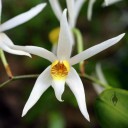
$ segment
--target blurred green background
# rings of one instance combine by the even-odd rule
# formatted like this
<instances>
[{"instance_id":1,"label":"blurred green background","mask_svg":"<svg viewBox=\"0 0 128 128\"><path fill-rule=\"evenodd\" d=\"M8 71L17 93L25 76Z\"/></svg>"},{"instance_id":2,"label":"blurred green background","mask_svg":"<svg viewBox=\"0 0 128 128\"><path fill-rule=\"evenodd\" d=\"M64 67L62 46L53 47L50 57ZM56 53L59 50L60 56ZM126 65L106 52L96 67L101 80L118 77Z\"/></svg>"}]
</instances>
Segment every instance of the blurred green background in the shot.
<instances>
[{"instance_id":1,"label":"blurred green background","mask_svg":"<svg viewBox=\"0 0 128 128\"><path fill-rule=\"evenodd\" d=\"M91 82L87 80L82 78L86 94L87 105L89 113L91 119L91 123L87 122L80 112L75 98L67 86L66 88L63 97L64 102L60 103L55 97L53 89L50 87L43 95L37 103L28 113L25 117L21 118L21 114L24 106L34 85L36 79L20 80L11 83L1 88L0 89L0 128L90 128L94 127L96 128L100 128L99 122L94 111L94 106L97 95L95 91L92 86ZM48 3L45 9L38 15L30 21L24 24L10 30L5 33L12 39L15 44L20 45L31 45L40 46L45 48L51 51L52 45L48 39L48 35L51 30L60 25L54 14L47 0L2 0L3 9L2 10L2 23L15 16L28 10L32 7L42 2L46 2ZM97 0L94 6L92 20L87 22L87 11L88 1L84 3L77 21L77 27L81 32L83 36L84 42L84 48L86 49L103 41L128 31L128 1L124 0L113 5L108 7L102 7L103 0ZM101 63L104 74L109 84L116 87L128 90L127 78L128 80L128 35L126 34L125 37L117 44L93 57L86 61L85 70L87 74L95 73L95 66L97 62ZM27 57L22 56L18 56L5 53L8 61L12 69L13 75L36 74L40 74L50 63L46 60L39 57L35 56L31 59ZM7 80L8 78L1 62L0 64L0 81L1 83ZM65 0L60 0L63 7L65 8ZM73 53L74 55L77 54L76 48L75 46Z\"/></svg>"}]
</instances>

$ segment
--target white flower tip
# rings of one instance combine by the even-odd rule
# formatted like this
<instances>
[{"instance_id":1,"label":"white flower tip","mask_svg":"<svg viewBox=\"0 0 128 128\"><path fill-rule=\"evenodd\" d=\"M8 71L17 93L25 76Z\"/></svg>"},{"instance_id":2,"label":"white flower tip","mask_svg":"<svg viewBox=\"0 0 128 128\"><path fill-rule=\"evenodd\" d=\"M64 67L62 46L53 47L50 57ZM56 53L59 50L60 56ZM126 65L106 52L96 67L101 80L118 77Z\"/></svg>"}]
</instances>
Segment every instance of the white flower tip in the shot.
<instances>
[{"instance_id":1,"label":"white flower tip","mask_svg":"<svg viewBox=\"0 0 128 128\"><path fill-rule=\"evenodd\" d=\"M90 14L88 10L87 16L87 20L90 21L91 21L92 17L92 13Z\"/></svg>"},{"instance_id":2,"label":"white flower tip","mask_svg":"<svg viewBox=\"0 0 128 128\"><path fill-rule=\"evenodd\" d=\"M27 112L26 112L23 110L21 117L24 117L25 116Z\"/></svg>"},{"instance_id":3,"label":"white flower tip","mask_svg":"<svg viewBox=\"0 0 128 128\"><path fill-rule=\"evenodd\" d=\"M90 118L88 113L86 111L85 115L83 112L83 116L90 122Z\"/></svg>"},{"instance_id":4,"label":"white flower tip","mask_svg":"<svg viewBox=\"0 0 128 128\"><path fill-rule=\"evenodd\" d=\"M57 100L61 102L65 101L61 99L63 98L62 97L58 95L59 96L56 95Z\"/></svg>"},{"instance_id":5,"label":"white flower tip","mask_svg":"<svg viewBox=\"0 0 128 128\"><path fill-rule=\"evenodd\" d=\"M124 37L125 33L123 33L113 38L114 43L112 44L116 44L117 43ZM110 40L111 40L111 39L110 38Z\"/></svg>"},{"instance_id":6,"label":"white flower tip","mask_svg":"<svg viewBox=\"0 0 128 128\"><path fill-rule=\"evenodd\" d=\"M124 37L125 33L120 34L119 36L115 37L117 40L116 42L118 42Z\"/></svg>"},{"instance_id":7,"label":"white flower tip","mask_svg":"<svg viewBox=\"0 0 128 128\"><path fill-rule=\"evenodd\" d=\"M88 116L86 116L86 118L90 123L90 117Z\"/></svg>"},{"instance_id":8,"label":"white flower tip","mask_svg":"<svg viewBox=\"0 0 128 128\"><path fill-rule=\"evenodd\" d=\"M61 80L53 80L52 86L54 90L55 94L55 98L56 97L58 101L63 102L62 97L63 91L64 93L64 89L65 85L64 87L65 81Z\"/></svg>"},{"instance_id":9,"label":"white flower tip","mask_svg":"<svg viewBox=\"0 0 128 128\"><path fill-rule=\"evenodd\" d=\"M41 11L47 4L46 3L42 3L36 6L36 7L40 9Z\"/></svg>"},{"instance_id":10,"label":"white flower tip","mask_svg":"<svg viewBox=\"0 0 128 128\"><path fill-rule=\"evenodd\" d=\"M30 57L31 58L32 58L31 54L27 53L26 52L26 56Z\"/></svg>"},{"instance_id":11,"label":"white flower tip","mask_svg":"<svg viewBox=\"0 0 128 128\"><path fill-rule=\"evenodd\" d=\"M92 17L88 16L87 15L87 20L90 21L91 21Z\"/></svg>"},{"instance_id":12,"label":"white flower tip","mask_svg":"<svg viewBox=\"0 0 128 128\"><path fill-rule=\"evenodd\" d=\"M120 34L122 35L119 35L122 39L125 34L125 33Z\"/></svg>"},{"instance_id":13,"label":"white flower tip","mask_svg":"<svg viewBox=\"0 0 128 128\"><path fill-rule=\"evenodd\" d=\"M66 15L67 13L67 9L64 9L63 14Z\"/></svg>"},{"instance_id":14,"label":"white flower tip","mask_svg":"<svg viewBox=\"0 0 128 128\"><path fill-rule=\"evenodd\" d=\"M61 99L58 101L63 102L65 101Z\"/></svg>"}]
</instances>

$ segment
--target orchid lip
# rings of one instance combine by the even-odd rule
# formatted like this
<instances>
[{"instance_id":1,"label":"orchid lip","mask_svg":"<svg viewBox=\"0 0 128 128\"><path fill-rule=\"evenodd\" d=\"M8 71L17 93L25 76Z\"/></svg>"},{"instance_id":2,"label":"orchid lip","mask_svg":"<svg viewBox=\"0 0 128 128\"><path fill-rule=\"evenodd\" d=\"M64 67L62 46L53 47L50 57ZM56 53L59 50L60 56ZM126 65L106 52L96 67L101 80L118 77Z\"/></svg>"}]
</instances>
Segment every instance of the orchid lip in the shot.
<instances>
[{"instance_id":1,"label":"orchid lip","mask_svg":"<svg viewBox=\"0 0 128 128\"><path fill-rule=\"evenodd\" d=\"M70 70L70 66L68 61L66 60L59 61L61 60L57 60L53 62L51 66L51 75L54 80L65 80Z\"/></svg>"}]
</instances>

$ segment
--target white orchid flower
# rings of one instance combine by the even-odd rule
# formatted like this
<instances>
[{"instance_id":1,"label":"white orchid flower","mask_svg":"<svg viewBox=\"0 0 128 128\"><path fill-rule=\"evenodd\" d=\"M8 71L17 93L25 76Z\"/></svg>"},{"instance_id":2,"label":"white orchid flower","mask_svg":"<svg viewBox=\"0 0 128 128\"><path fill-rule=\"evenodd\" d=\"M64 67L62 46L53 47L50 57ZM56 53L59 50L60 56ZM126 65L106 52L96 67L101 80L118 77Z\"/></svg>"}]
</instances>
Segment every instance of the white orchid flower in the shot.
<instances>
[{"instance_id":1,"label":"white orchid flower","mask_svg":"<svg viewBox=\"0 0 128 128\"><path fill-rule=\"evenodd\" d=\"M106 80L102 70L101 65L102 64L98 63L96 65L96 75L101 82L106 85L108 85L107 80ZM96 83L93 83L93 86L97 94L99 94L106 88L102 87Z\"/></svg>"},{"instance_id":2,"label":"white orchid flower","mask_svg":"<svg viewBox=\"0 0 128 128\"><path fill-rule=\"evenodd\" d=\"M76 22L81 8L83 4L86 0L66 0L67 7L68 9L69 19L68 23L69 22L70 29L74 28L76 26ZM58 20L59 22L60 20L63 12L62 11L62 10L61 6L58 0L49 0L50 6L51 4L52 9ZM52 30L49 35L51 35L48 37L50 37L49 39L52 44L53 44L52 49L51 51L56 54L57 48L57 42L58 38L57 38L59 34L58 28L56 28ZM74 38L72 33L72 38L73 42L72 40L72 45L74 45Z\"/></svg>"},{"instance_id":3,"label":"white orchid flower","mask_svg":"<svg viewBox=\"0 0 128 128\"><path fill-rule=\"evenodd\" d=\"M87 12L87 19L90 21L92 17L93 10L94 2L95 4L96 0L89 0L89 2ZM118 2L122 0L104 0L104 3L101 5L105 7L105 6L109 6Z\"/></svg>"},{"instance_id":4,"label":"white orchid flower","mask_svg":"<svg viewBox=\"0 0 128 128\"><path fill-rule=\"evenodd\" d=\"M28 11L17 16L1 24L0 25L0 48L5 51L12 54L21 55L25 55L29 56L31 55L23 51L17 50L10 49L12 48L10 47L14 45L13 43L5 33L2 33L5 31L15 27L26 22L34 17L40 12L41 12L46 5L47 4L43 3L41 4L40 4L32 8ZM2 1L0 0L0 21L1 19L2 5Z\"/></svg>"},{"instance_id":5,"label":"white orchid flower","mask_svg":"<svg viewBox=\"0 0 128 128\"><path fill-rule=\"evenodd\" d=\"M60 32L59 36L57 52L57 56L51 52L43 48L38 47L34 46L16 46L12 48L14 49L18 49L23 50L30 53L44 58L53 63L45 69L39 76L36 81L33 89L25 106L23 110L22 116L24 116L32 106L34 106L41 96L48 88L48 87L52 86L55 92L55 94L56 98L60 101L62 101L61 97L64 91L65 86L65 82L66 83L74 94L78 103L81 112L85 118L89 121L89 116L88 114L86 105L84 88L81 80L75 69L71 66L78 63L80 63L79 62L89 58L94 55L117 43L126 34L122 34L118 36L103 42L88 49L78 54L73 57L71 57L72 45L72 40L70 28L67 21L66 13L66 9L65 9L62 16L60 24Z\"/></svg>"},{"instance_id":6,"label":"white orchid flower","mask_svg":"<svg viewBox=\"0 0 128 128\"><path fill-rule=\"evenodd\" d=\"M83 4L86 0L66 0L67 8L68 8L69 20L69 26L72 28L74 28L76 24L77 19L81 8ZM62 9L60 4L58 0L49 0L49 2L51 6L54 13L59 21L60 21L62 14Z\"/></svg>"}]
</instances>

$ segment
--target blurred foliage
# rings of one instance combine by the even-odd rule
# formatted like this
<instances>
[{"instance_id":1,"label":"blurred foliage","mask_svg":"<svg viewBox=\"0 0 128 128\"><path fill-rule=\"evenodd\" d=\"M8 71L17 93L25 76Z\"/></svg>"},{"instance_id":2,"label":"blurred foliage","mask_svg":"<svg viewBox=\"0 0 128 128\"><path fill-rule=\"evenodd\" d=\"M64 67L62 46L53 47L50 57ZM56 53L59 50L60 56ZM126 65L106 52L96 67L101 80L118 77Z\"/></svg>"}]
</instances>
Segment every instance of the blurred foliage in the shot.
<instances>
[{"instance_id":1,"label":"blurred foliage","mask_svg":"<svg viewBox=\"0 0 128 128\"><path fill-rule=\"evenodd\" d=\"M123 90L119 89L109 89L105 91L97 98L95 105L95 107L97 118L98 118L102 128L109 128L107 127L112 128L127 128L128 126L128 120L127 122L128 116L128 108L127 110L128 102L127 98L128 96L128 91Z\"/></svg>"},{"instance_id":2,"label":"blurred foliage","mask_svg":"<svg viewBox=\"0 0 128 128\"><path fill-rule=\"evenodd\" d=\"M52 112L54 113L50 113L49 120L49 128L65 128L65 122L62 115L56 112Z\"/></svg>"}]
</instances>

